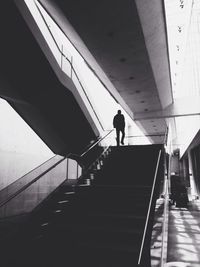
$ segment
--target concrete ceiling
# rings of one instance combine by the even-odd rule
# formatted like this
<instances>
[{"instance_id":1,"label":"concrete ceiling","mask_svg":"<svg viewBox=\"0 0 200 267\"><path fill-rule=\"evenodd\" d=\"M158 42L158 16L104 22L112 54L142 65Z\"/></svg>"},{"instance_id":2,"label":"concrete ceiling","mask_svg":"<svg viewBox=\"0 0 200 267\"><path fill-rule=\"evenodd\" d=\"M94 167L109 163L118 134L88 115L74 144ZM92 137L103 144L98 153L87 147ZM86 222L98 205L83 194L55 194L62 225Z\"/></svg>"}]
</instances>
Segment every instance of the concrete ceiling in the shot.
<instances>
[{"instance_id":1,"label":"concrete ceiling","mask_svg":"<svg viewBox=\"0 0 200 267\"><path fill-rule=\"evenodd\" d=\"M169 72L169 68L166 33L164 12L162 0L125 0L121 1L109 0L96 1L88 0L83 1L77 0L70 0L66 1L60 0L42 0L40 1L85 59L92 67L99 77L118 101L126 110L131 111L138 119L136 121L151 138L156 143L162 142L166 126L165 118L161 118L157 115L149 120L147 115L149 112L157 114L172 103L171 85ZM117 94L114 93L113 86L117 89ZM97 62L103 70L99 69ZM109 79L105 78L105 74Z\"/></svg>"}]
</instances>

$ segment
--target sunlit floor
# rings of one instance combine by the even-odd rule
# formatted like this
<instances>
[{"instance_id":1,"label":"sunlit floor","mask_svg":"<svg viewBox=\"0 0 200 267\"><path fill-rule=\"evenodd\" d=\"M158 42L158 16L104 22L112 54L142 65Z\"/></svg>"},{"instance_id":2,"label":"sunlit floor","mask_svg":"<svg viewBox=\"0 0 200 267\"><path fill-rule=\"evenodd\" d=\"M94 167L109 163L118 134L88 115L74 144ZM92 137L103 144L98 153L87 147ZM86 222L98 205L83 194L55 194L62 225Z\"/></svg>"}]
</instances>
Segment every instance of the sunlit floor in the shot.
<instances>
[{"instance_id":1,"label":"sunlit floor","mask_svg":"<svg viewBox=\"0 0 200 267\"><path fill-rule=\"evenodd\" d=\"M167 263L171 263L166 266L174 266L195 267L200 266L200 200L194 200L189 203L188 208L177 208L174 206L170 207L169 217L168 240L168 246Z\"/></svg>"},{"instance_id":2,"label":"sunlit floor","mask_svg":"<svg viewBox=\"0 0 200 267\"><path fill-rule=\"evenodd\" d=\"M160 267L161 248L162 240L162 229L163 217L164 199L160 198L162 199L158 199L156 203L154 221L152 234L151 243L151 267Z\"/></svg>"},{"instance_id":3,"label":"sunlit floor","mask_svg":"<svg viewBox=\"0 0 200 267\"><path fill-rule=\"evenodd\" d=\"M195 267L200 266L200 200L194 200L189 202L188 208L178 208L174 206L171 206L169 212L168 236L167 251L167 262L166 267ZM152 267L156 267L160 266L161 245L162 233L162 224L163 200L161 199L157 201L156 209L156 213L152 235L151 254L151 263Z\"/></svg>"}]
</instances>

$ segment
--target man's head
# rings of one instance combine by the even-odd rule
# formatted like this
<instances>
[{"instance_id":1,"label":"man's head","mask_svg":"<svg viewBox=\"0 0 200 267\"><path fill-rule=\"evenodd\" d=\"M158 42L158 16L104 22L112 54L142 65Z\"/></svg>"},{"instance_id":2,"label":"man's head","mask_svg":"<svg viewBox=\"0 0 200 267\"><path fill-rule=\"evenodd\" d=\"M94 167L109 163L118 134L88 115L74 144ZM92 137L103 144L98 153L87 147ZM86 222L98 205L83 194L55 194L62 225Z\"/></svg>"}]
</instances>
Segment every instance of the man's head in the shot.
<instances>
[{"instance_id":1,"label":"man's head","mask_svg":"<svg viewBox=\"0 0 200 267\"><path fill-rule=\"evenodd\" d=\"M121 114L121 110L118 110L118 114Z\"/></svg>"}]
</instances>

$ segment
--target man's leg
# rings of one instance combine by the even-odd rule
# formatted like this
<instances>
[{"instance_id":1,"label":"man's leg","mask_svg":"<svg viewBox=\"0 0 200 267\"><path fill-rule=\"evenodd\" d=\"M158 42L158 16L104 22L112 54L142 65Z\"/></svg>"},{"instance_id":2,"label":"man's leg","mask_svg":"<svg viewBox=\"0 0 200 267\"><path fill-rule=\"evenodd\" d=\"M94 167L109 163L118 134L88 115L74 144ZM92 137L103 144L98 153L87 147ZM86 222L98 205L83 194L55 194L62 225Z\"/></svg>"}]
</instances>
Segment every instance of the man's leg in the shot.
<instances>
[{"instance_id":1,"label":"man's leg","mask_svg":"<svg viewBox=\"0 0 200 267\"><path fill-rule=\"evenodd\" d=\"M123 129L120 131L122 132L121 143L123 146L124 144L125 130Z\"/></svg>"},{"instance_id":2,"label":"man's leg","mask_svg":"<svg viewBox=\"0 0 200 267\"><path fill-rule=\"evenodd\" d=\"M116 129L116 136L117 146L121 145L120 144L120 130L118 129Z\"/></svg>"}]
</instances>

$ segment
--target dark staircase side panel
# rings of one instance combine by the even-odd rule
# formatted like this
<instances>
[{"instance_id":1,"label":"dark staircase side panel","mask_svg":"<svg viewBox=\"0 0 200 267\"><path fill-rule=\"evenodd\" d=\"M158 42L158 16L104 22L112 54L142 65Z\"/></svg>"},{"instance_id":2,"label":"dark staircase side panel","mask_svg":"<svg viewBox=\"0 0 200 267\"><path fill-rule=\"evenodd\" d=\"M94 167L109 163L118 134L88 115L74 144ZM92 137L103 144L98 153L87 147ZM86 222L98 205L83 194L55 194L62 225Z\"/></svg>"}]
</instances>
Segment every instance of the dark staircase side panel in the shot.
<instances>
[{"instance_id":1,"label":"dark staircase side panel","mask_svg":"<svg viewBox=\"0 0 200 267\"><path fill-rule=\"evenodd\" d=\"M10 251L13 251L12 256L7 259L7 266L36 266L41 267L48 266L64 266L77 267L81 266L114 267L130 267L138 266L138 260L149 203L157 158L159 149L152 146L137 147L133 146L131 147L113 148L111 155L102 169L90 185L81 184L71 185L67 183L63 184L41 208L32 214L29 221L19 239L15 239L11 245ZM145 246L145 267L150 266L149 251Z\"/></svg>"}]
</instances>

